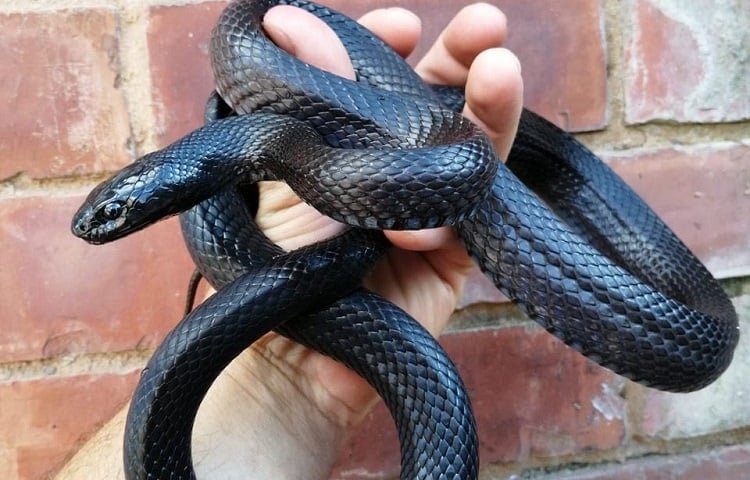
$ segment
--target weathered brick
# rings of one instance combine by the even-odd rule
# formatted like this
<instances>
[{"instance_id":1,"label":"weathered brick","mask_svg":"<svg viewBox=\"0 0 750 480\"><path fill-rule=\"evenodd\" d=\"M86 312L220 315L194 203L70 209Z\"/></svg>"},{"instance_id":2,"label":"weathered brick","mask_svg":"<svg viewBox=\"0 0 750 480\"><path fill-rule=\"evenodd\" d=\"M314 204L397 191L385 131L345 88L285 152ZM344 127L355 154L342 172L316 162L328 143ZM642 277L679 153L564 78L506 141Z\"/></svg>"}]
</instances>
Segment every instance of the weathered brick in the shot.
<instances>
[{"instance_id":1,"label":"weathered brick","mask_svg":"<svg viewBox=\"0 0 750 480\"><path fill-rule=\"evenodd\" d=\"M4 478L10 480L32 480L47 478L63 465L66 458L74 453L87 436L105 422L127 401L138 379L138 371L126 374L84 375L64 378L49 378L0 384L0 426L0 468Z\"/></svg>"},{"instance_id":2,"label":"weathered brick","mask_svg":"<svg viewBox=\"0 0 750 480\"><path fill-rule=\"evenodd\" d=\"M733 480L746 480L750 471L750 445L737 445L714 450L696 452L692 454L653 456L647 458L627 460L624 464L610 465L577 470L568 472L557 472L548 476L539 476L534 478L546 479L573 480L629 480L633 479L654 480L706 480L710 479Z\"/></svg>"},{"instance_id":3,"label":"weathered brick","mask_svg":"<svg viewBox=\"0 0 750 480\"><path fill-rule=\"evenodd\" d=\"M626 122L641 123L653 120L664 120L682 122L725 122L750 118L750 45L750 9L735 0L684 2L676 0L633 0L625 7L630 17L625 45L626 67L625 85L626 105Z\"/></svg>"},{"instance_id":4,"label":"weathered brick","mask_svg":"<svg viewBox=\"0 0 750 480\"><path fill-rule=\"evenodd\" d=\"M684 394L672 394L638 387L634 387L633 401L630 406L634 436L647 439L672 439L692 437L750 426L750 411L748 411L746 398L750 395L750 337L747 333L750 326L750 295L744 295L734 299L734 304L740 318L740 342L735 352L732 363L728 369L715 383L700 391Z\"/></svg>"},{"instance_id":5,"label":"weathered brick","mask_svg":"<svg viewBox=\"0 0 750 480\"><path fill-rule=\"evenodd\" d=\"M477 420L481 448L480 457L483 464L499 462L522 462L534 457L552 457L585 451L610 449L621 445L626 438L624 401L618 393L623 380L586 360L541 329L513 328L458 333L445 336L442 341L448 353L457 365L470 393ZM392 421L382 405L370 415L341 456L334 478L391 478L397 475L399 468L398 441Z\"/></svg>"},{"instance_id":6,"label":"weathered brick","mask_svg":"<svg viewBox=\"0 0 750 480\"><path fill-rule=\"evenodd\" d=\"M92 246L74 237L69 228L72 215L84 198L77 196L38 196L4 200L0 205L0 302L3 306L3 327L0 331L0 361L14 361L53 356L69 352L113 351L153 345L180 319L186 286L192 267L174 219L109 245Z\"/></svg>"},{"instance_id":7,"label":"weathered brick","mask_svg":"<svg viewBox=\"0 0 750 480\"><path fill-rule=\"evenodd\" d=\"M0 180L22 171L34 177L70 175L113 169L130 161L127 145L130 132L124 99L119 86L117 21L114 11L108 8L65 10L40 13L0 14L0 28L3 32L3 40L0 44L0 101L4 110L0 123L3 138L0 142Z\"/></svg>"},{"instance_id":8,"label":"weathered brick","mask_svg":"<svg viewBox=\"0 0 750 480\"><path fill-rule=\"evenodd\" d=\"M496 0L491 2L503 8L509 18L510 32L507 46L517 52L523 64L527 105L563 126L576 131L602 128L606 123L606 65L600 4L595 0L515 2ZM202 112L206 97L212 86L212 76L207 58L209 33L225 2L208 2L192 5L153 7L151 13L148 38L156 109L161 130L160 143L168 143L201 124ZM461 7L473 1L469 0L436 4L426 0L412 0L403 4L423 18L424 36L413 58L420 58L445 25ZM327 0L323 3L355 17L380 6L391 6L389 2ZM529 27L544 24L544 29ZM574 49L575 55L566 54Z\"/></svg>"},{"instance_id":9,"label":"weathered brick","mask_svg":"<svg viewBox=\"0 0 750 480\"><path fill-rule=\"evenodd\" d=\"M148 43L151 66L151 81L154 89L153 96L159 130L159 143L165 145L203 124L203 110L208 94L213 88L213 76L208 58L208 42L210 32L227 2L206 2L206 3L171 6L157 6L151 8L148 30Z\"/></svg>"}]
</instances>

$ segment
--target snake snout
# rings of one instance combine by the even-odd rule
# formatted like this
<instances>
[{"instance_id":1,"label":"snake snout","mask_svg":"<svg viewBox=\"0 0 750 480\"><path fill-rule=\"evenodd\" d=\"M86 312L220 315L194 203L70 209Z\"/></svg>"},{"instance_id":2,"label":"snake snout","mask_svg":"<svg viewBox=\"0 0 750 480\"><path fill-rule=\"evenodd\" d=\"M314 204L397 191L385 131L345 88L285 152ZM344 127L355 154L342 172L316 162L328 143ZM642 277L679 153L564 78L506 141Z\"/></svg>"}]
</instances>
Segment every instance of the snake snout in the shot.
<instances>
[{"instance_id":1,"label":"snake snout","mask_svg":"<svg viewBox=\"0 0 750 480\"><path fill-rule=\"evenodd\" d=\"M118 200L115 200L99 206L90 204L88 201L82 205L74 216L71 226L71 230L74 235L92 244L101 244L120 237L125 233L120 230L125 221L124 216L125 208L124 203Z\"/></svg>"},{"instance_id":2,"label":"snake snout","mask_svg":"<svg viewBox=\"0 0 750 480\"><path fill-rule=\"evenodd\" d=\"M92 224L90 216L86 210L89 205L84 205L78 210L73 219L71 225L71 230L74 235L79 238L86 239L92 230Z\"/></svg>"}]
</instances>

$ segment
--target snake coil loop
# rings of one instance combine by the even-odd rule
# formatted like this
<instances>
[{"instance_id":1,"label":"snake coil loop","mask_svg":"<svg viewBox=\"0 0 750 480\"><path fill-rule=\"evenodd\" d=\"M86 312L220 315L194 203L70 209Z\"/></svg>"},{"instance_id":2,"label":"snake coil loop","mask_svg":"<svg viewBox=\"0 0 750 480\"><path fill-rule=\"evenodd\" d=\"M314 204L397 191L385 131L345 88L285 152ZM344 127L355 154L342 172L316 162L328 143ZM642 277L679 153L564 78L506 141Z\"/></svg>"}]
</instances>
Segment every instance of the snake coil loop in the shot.
<instances>
[{"instance_id":1,"label":"snake coil loop","mask_svg":"<svg viewBox=\"0 0 750 480\"><path fill-rule=\"evenodd\" d=\"M364 275L389 246L376 228L413 229L453 224L470 254L497 287L547 330L599 364L647 386L672 391L690 391L708 385L728 367L738 340L737 318L729 299L704 267L642 201L608 167L572 137L526 109L507 165L500 163L483 133L445 105L460 106L463 97L453 89L426 86L386 44L343 15L305 0L237 0L225 9L212 35L211 54L218 93L209 102L207 125L162 150L146 155L94 189L74 218L72 232L92 243L105 243L178 212L188 247L201 272L219 291L192 312L169 334L144 371L129 412L125 446L127 478L195 478L189 449L193 420L205 392L224 367L255 339L272 329L344 363L374 385L395 418L402 448L402 478L477 478L479 464L476 432L470 401L454 366L434 339L417 322L389 302L359 286ZM355 227L324 243L287 253L272 244L252 221L246 185L264 179L284 179L306 201L333 218ZM359 81L354 82L314 69L291 57L267 40L260 26L265 11L277 4L297 5L323 20L338 34L349 53Z\"/></svg>"}]
</instances>

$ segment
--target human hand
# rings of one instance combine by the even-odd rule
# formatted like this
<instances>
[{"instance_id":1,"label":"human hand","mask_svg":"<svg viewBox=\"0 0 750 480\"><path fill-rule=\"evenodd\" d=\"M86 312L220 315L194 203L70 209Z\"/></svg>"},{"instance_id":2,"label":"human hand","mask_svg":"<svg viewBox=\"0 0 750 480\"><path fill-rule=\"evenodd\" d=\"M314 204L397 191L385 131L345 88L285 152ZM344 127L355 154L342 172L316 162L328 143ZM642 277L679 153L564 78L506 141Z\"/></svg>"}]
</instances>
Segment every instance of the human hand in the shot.
<instances>
[{"instance_id":1,"label":"human hand","mask_svg":"<svg viewBox=\"0 0 750 480\"><path fill-rule=\"evenodd\" d=\"M200 408L193 435L193 457L198 478L327 478L341 446L378 398L368 384L351 371L328 358L274 334L268 334L237 358L218 378ZM516 131L521 108L522 84L517 60L509 51L499 48L506 36L505 17L496 9L484 3L464 8L451 22L416 69L428 83L466 85L467 106L464 113L488 133L500 157L506 159ZM444 329L473 264L451 229L447 227L416 232L386 232L395 248L382 260L368 280L366 285L403 308L436 336ZM263 21L267 32L277 44L309 63L348 78L355 77L346 52L333 33L322 21L296 8L284 6L270 10ZM336 234L342 227L300 201L284 184L266 183L261 186L261 201L256 220L270 238L289 250ZM414 49L422 28L417 17L401 8L375 10L359 20L405 57ZM101 478L101 463L89 460L95 474ZM110 426L121 433L122 414ZM122 435L114 434L104 438L116 438L118 448ZM122 456L111 452L119 462Z\"/></svg>"}]
</instances>

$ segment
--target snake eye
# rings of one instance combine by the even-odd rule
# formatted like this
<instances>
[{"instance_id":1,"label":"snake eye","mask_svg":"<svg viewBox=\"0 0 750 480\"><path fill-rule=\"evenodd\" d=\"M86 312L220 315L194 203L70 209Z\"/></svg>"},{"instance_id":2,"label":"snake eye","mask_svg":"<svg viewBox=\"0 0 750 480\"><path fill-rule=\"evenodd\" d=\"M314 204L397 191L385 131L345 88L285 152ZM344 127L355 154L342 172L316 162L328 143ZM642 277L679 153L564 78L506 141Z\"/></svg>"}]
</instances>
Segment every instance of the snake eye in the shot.
<instances>
[{"instance_id":1,"label":"snake eye","mask_svg":"<svg viewBox=\"0 0 750 480\"><path fill-rule=\"evenodd\" d=\"M105 205L102 211L103 216L108 220L114 220L120 217L124 211L124 206L123 202L118 201L114 201Z\"/></svg>"}]
</instances>

